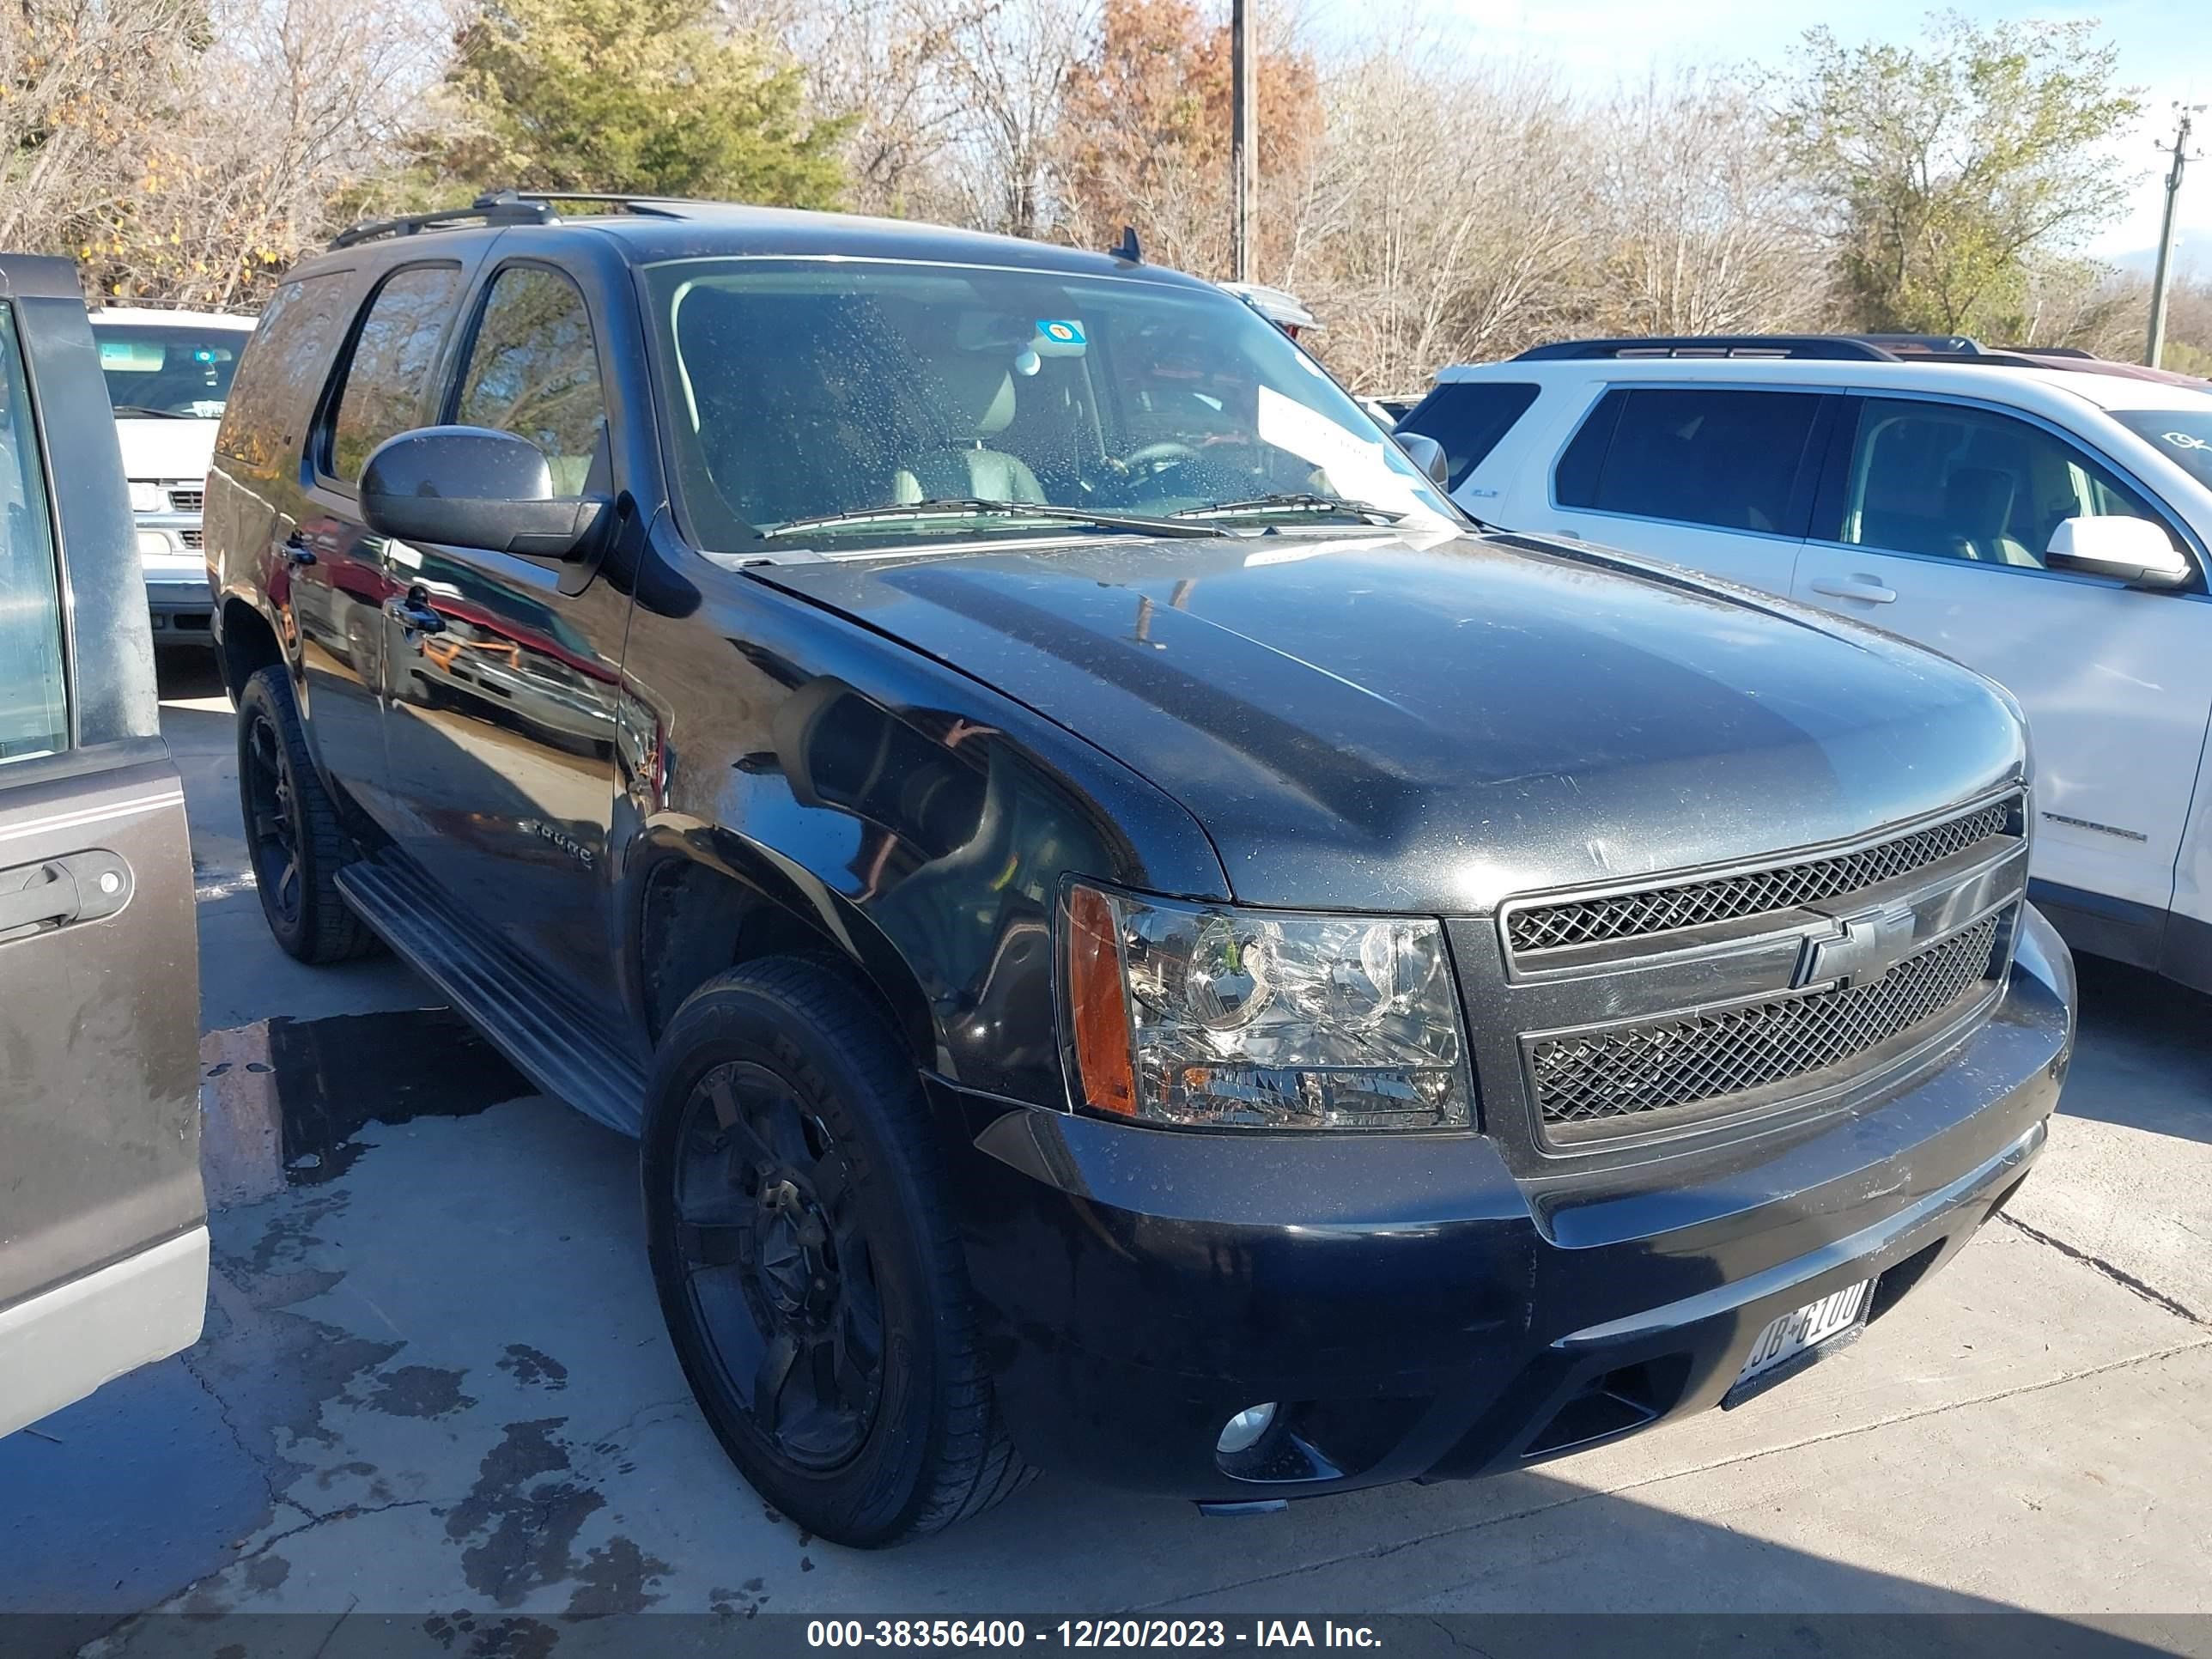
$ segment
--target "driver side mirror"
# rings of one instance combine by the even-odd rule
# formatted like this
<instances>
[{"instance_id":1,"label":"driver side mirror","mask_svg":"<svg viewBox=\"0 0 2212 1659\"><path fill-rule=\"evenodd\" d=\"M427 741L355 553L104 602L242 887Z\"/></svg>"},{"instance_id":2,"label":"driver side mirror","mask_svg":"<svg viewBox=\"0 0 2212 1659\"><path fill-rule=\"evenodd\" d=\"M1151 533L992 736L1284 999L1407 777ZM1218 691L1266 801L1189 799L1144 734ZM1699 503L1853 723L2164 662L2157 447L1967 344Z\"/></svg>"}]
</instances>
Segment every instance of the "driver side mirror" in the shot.
<instances>
[{"instance_id":1,"label":"driver side mirror","mask_svg":"<svg viewBox=\"0 0 2212 1659\"><path fill-rule=\"evenodd\" d=\"M1449 470L1449 461L1443 446L1433 438L1422 434L1401 430L1392 434L1401 447L1439 489L1447 487Z\"/></svg>"},{"instance_id":2,"label":"driver side mirror","mask_svg":"<svg viewBox=\"0 0 2212 1659\"><path fill-rule=\"evenodd\" d=\"M398 540L481 549L556 562L581 562L597 552L604 526L611 520L611 503L601 496L556 496L548 459L536 444L515 434L465 426L438 426L402 433L380 445L368 456L358 484L358 498L364 522L374 533Z\"/></svg>"},{"instance_id":3,"label":"driver side mirror","mask_svg":"<svg viewBox=\"0 0 2212 1659\"><path fill-rule=\"evenodd\" d=\"M2168 589L2186 586L2195 574L2192 563L2185 553L2174 547L2166 531L2152 520L2124 515L2100 515L2064 519L2054 530L2044 558L2050 568L2117 578L2139 588Z\"/></svg>"}]
</instances>

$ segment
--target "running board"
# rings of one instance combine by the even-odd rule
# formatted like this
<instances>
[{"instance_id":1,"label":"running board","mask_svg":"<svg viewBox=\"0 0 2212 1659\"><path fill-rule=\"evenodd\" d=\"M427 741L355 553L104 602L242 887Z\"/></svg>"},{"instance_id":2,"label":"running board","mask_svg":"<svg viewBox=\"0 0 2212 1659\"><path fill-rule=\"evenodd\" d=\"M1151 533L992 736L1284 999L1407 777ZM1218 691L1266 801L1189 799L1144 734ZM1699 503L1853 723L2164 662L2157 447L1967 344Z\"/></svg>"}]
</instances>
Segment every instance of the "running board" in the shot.
<instances>
[{"instance_id":1,"label":"running board","mask_svg":"<svg viewBox=\"0 0 2212 1659\"><path fill-rule=\"evenodd\" d=\"M438 988L503 1055L544 1092L568 1103L591 1118L633 1139L641 1131L645 1077L641 1059L599 1032L606 1011L592 1008L502 939L459 936L444 917L445 902L414 867L390 852L345 866L336 880L350 908L396 954Z\"/></svg>"}]
</instances>

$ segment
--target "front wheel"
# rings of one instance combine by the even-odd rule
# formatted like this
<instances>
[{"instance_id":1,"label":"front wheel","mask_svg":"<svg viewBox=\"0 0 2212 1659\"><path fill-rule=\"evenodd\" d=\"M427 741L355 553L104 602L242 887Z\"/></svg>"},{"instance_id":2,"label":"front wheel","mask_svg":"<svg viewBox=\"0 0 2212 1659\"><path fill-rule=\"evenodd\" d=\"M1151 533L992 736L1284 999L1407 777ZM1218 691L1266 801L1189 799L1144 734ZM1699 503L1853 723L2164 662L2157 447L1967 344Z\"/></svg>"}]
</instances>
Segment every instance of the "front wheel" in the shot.
<instances>
[{"instance_id":1,"label":"front wheel","mask_svg":"<svg viewBox=\"0 0 2212 1659\"><path fill-rule=\"evenodd\" d=\"M741 967L708 982L684 1001L662 1037L648 1095L641 1163L651 1267L673 1343L699 1405L731 1457L764 1499L809 1532L851 1547L880 1547L923 1535L988 1508L1022 1485L1030 1473L1006 1436L981 1362L972 1307L931 1121L915 1067L872 1006L831 967L785 957Z\"/></svg>"}]
</instances>

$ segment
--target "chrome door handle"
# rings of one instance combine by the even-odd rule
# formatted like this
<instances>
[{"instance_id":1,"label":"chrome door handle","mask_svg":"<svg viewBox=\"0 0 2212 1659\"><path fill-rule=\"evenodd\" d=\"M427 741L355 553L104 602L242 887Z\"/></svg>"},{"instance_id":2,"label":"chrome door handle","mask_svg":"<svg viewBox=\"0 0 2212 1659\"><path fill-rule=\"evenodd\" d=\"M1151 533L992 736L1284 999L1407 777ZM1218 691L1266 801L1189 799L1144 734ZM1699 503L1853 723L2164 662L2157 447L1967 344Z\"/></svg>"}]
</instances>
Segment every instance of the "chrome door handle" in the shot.
<instances>
[{"instance_id":1,"label":"chrome door handle","mask_svg":"<svg viewBox=\"0 0 2212 1659\"><path fill-rule=\"evenodd\" d=\"M1875 604L1894 603L1899 596L1894 590L1881 583L1878 579L1868 576L1858 576L1847 580L1814 578L1809 585L1814 592L1825 595Z\"/></svg>"}]
</instances>

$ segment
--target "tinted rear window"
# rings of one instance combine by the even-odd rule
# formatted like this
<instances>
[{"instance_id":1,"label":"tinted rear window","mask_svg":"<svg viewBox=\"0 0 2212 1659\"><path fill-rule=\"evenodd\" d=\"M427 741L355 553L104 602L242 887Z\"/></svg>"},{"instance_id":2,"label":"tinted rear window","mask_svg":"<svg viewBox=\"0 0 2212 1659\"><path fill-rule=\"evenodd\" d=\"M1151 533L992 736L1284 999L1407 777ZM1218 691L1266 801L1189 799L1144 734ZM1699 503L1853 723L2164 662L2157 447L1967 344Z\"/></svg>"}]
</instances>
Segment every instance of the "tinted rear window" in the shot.
<instances>
[{"instance_id":1,"label":"tinted rear window","mask_svg":"<svg viewBox=\"0 0 2212 1659\"><path fill-rule=\"evenodd\" d=\"M1399 429L1430 436L1443 447L1449 465L1446 487L1455 489L1485 459L1536 398L1540 389L1534 383L1467 381L1440 384L1399 422Z\"/></svg>"},{"instance_id":2,"label":"tinted rear window","mask_svg":"<svg viewBox=\"0 0 2212 1659\"><path fill-rule=\"evenodd\" d=\"M217 439L218 451L258 470L276 466L293 455L313 402L322 387L343 319L337 307L347 283L339 272L285 283L263 313L247 343L231 386Z\"/></svg>"},{"instance_id":3,"label":"tinted rear window","mask_svg":"<svg viewBox=\"0 0 2212 1659\"><path fill-rule=\"evenodd\" d=\"M1816 395L1785 392L1650 389L1610 391L1563 455L1555 476L1555 492L1561 505L1764 533L1802 535L1791 513L1792 495L1820 401Z\"/></svg>"}]
</instances>

